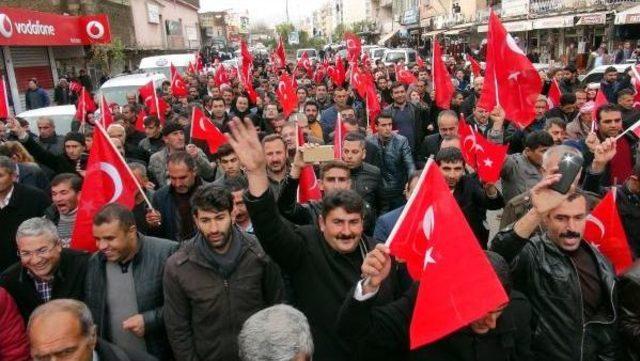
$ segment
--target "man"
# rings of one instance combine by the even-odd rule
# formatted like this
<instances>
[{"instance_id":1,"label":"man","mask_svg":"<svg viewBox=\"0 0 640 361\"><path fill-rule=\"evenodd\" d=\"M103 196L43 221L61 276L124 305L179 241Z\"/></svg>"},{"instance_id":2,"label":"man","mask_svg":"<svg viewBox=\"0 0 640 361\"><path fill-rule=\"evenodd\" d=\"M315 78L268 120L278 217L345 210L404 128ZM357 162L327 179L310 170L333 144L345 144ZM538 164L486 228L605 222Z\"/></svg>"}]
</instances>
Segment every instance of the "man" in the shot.
<instances>
[{"instance_id":1,"label":"man","mask_svg":"<svg viewBox=\"0 0 640 361\"><path fill-rule=\"evenodd\" d=\"M75 250L63 249L54 224L49 220L41 218L31 218L21 223L16 232L16 241L19 257L19 261L7 269L0 277L0 285L10 293L16 302L22 316L26 322L35 308L53 299L65 298L82 299L84 292L84 284L89 254Z\"/></svg>"},{"instance_id":2,"label":"man","mask_svg":"<svg viewBox=\"0 0 640 361\"><path fill-rule=\"evenodd\" d=\"M442 141L458 135L458 130L459 122L457 114L450 110L444 110L439 113L437 118L438 132L427 136L423 139L418 152L416 164L421 168L423 167L430 156L435 156L440 149Z\"/></svg>"},{"instance_id":3,"label":"man","mask_svg":"<svg viewBox=\"0 0 640 361\"><path fill-rule=\"evenodd\" d=\"M420 107L417 107L407 101L406 89L403 84L396 82L391 87L393 99L393 103L383 110L387 112L390 112L393 118L394 127L399 134L407 138L413 154L415 158L419 146L425 135L429 116L426 110Z\"/></svg>"},{"instance_id":4,"label":"man","mask_svg":"<svg viewBox=\"0 0 640 361\"><path fill-rule=\"evenodd\" d=\"M162 360L171 360L172 356L167 344L163 315L163 298L162 277L166 260L178 249L178 243L169 240L145 236L138 232L133 213L119 203L111 203L102 207L94 217L92 230L98 252L93 255L88 262L85 301L94 318L100 337L126 350L147 352Z\"/></svg>"},{"instance_id":5,"label":"man","mask_svg":"<svg viewBox=\"0 0 640 361\"><path fill-rule=\"evenodd\" d=\"M167 122L162 130L163 140L166 146L159 151L151 155L149 162L149 172L153 177L155 183L160 187L166 184L168 179L167 168L167 160L173 153L187 150L193 157L197 168L197 172L199 176L207 180L212 180L215 176L215 169L211 164L202 150L194 145L190 144L185 147L185 137L183 129L178 123L171 122Z\"/></svg>"},{"instance_id":6,"label":"man","mask_svg":"<svg viewBox=\"0 0 640 361\"><path fill-rule=\"evenodd\" d=\"M477 128L478 131L489 140L495 143L502 144L505 139L504 135L505 131L505 111L500 105L496 105L496 107L490 112L480 107L475 107L472 115L465 119L469 125Z\"/></svg>"},{"instance_id":7,"label":"man","mask_svg":"<svg viewBox=\"0 0 640 361\"><path fill-rule=\"evenodd\" d=\"M290 276L298 307L308 318L317 348L314 353L314 360L351 360L358 346L347 342L335 333L336 316L344 296L353 283L360 277L359 267L371 244L368 238L363 235L363 202L356 192L349 190L342 190L329 193L324 198L322 204L322 212L317 225L309 225L293 228L281 219L272 193L269 188L265 157L256 130L250 122L232 122L230 143L236 151L246 169L249 185L245 200L257 236L265 250ZM388 299L382 296L382 303Z\"/></svg>"},{"instance_id":8,"label":"man","mask_svg":"<svg viewBox=\"0 0 640 361\"><path fill-rule=\"evenodd\" d=\"M201 187L194 195L192 201L193 219L197 227L197 234L168 259L163 279L165 295L164 316L170 343L175 355L182 360L220 360L228 361L239 360L237 337L243 323L254 313L266 307L281 302L283 285L278 267L264 252L255 237L243 232L232 224L233 198L229 190L213 185Z\"/></svg>"},{"instance_id":9,"label":"man","mask_svg":"<svg viewBox=\"0 0 640 361\"><path fill-rule=\"evenodd\" d=\"M298 104L297 111L299 112L303 112L304 110L304 106L308 98L308 93L307 89L303 86L299 86L296 91L297 102Z\"/></svg>"},{"instance_id":10,"label":"man","mask_svg":"<svg viewBox=\"0 0 640 361\"><path fill-rule=\"evenodd\" d=\"M17 177L16 182L24 185L28 185L42 190L48 192L50 188L50 182L48 177L43 168L50 172L49 168L41 167L39 164L28 161L31 159L25 159L26 151L24 147L17 141L6 141L4 142L0 140L0 155L9 157L16 162L16 171Z\"/></svg>"},{"instance_id":11,"label":"man","mask_svg":"<svg viewBox=\"0 0 640 361\"><path fill-rule=\"evenodd\" d=\"M140 111L136 105L125 104L122 108L122 113L126 135L126 143L124 144L127 150L127 153L130 153L136 157L146 162L149 159L139 158L143 156L138 147L139 143L146 137L145 132L139 131L136 126L136 122L140 121L137 113Z\"/></svg>"},{"instance_id":12,"label":"man","mask_svg":"<svg viewBox=\"0 0 640 361\"><path fill-rule=\"evenodd\" d=\"M570 64L564 67L564 75L563 79L559 83L560 88L563 93L571 93L575 94L580 87L580 81L578 78L578 72L576 67L574 64Z\"/></svg>"},{"instance_id":13,"label":"man","mask_svg":"<svg viewBox=\"0 0 640 361\"><path fill-rule=\"evenodd\" d=\"M563 143L567 138L566 131L566 126L567 122L560 118L547 118L544 129L552 138L555 145L559 145Z\"/></svg>"},{"instance_id":14,"label":"man","mask_svg":"<svg viewBox=\"0 0 640 361\"><path fill-rule=\"evenodd\" d=\"M59 106L62 105L75 104L77 97L71 90L69 87L68 79L64 78L60 78L58 84L54 89L54 103Z\"/></svg>"},{"instance_id":15,"label":"man","mask_svg":"<svg viewBox=\"0 0 640 361\"><path fill-rule=\"evenodd\" d=\"M409 176L415 169L415 167L407 139L401 135L393 133L393 120L391 114L383 113L375 120L377 133L370 136L367 140L376 145L376 158L380 159L380 171L383 183L381 188L382 202L380 213L394 209L405 203L402 196L404 188Z\"/></svg>"},{"instance_id":16,"label":"man","mask_svg":"<svg viewBox=\"0 0 640 361\"><path fill-rule=\"evenodd\" d=\"M525 148L523 152L508 155L504 163L501 171L502 189L505 202L509 202L513 198L526 191L539 182L542 178L542 164L543 156L548 149L555 144L552 137L548 132L542 131L537 131L529 134L525 141Z\"/></svg>"},{"instance_id":17,"label":"man","mask_svg":"<svg viewBox=\"0 0 640 361\"><path fill-rule=\"evenodd\" d=\"M465 174L465 163L460 150L452 147L448 147L440 150L436 156L436 162L466 219L469 225L480 244L483 249L486 249L489 235L489 230L485 227L487 210L500 210L504 205L504 200L501 194L494 184L480 182L475 175Z\"/></svg>"},{"instance_id":18,"label":"man","mask_svg":"<svg viewBox=\"0 0 640 361\"><path fill-rule=\"evenodd\" d=\"M88 74L87 74L85 69L80 69L79 71L79 75L77 78L80 83L88 92L92 92L93 90L93 84L91 79Z\"/></svg>"},{"instance_id":19,"label":"man","mask_svg":"<svg viewBox=\"0 0 640 361\"><path fill-rule=\"evenodd\" d=\"M267 129L265 129L268 134L272 134L274 133L279 134L279 131L274 130L272 123L276 121L277 119L281 118L279 113L277 104L273 103L268 103L264 108L263 116Z\"/></svg>"},{"instance_id":20,"label":"man","mask_svg":"<svg viewBox=\"0 0 640 361\"><path fill-rule=\"evenodd\" d=\"M45 150L53 154L58 155L62 155L64 151L64 136L56 134L55 128L55 124L51 118L47 117L40 117L37 121L38 132L38 136L36 140Z\"/></svg>"},{"instance_id":21,"label":"man","mask_svg":"<svg viewBox=\"0 0 640 361\"><path fill-rule=\"evenodd\" d=\"M604 74L602 80L600 84L600 89L606 97L607 101L614 104L617 102L617 93L621 90L630 87L630 79L628 76L623 78L622 80L618 80L618 73L616 67L610 66L605 69Z\"/></svg>"},{"instance_id":22,"label":"man","mask_svg":"<svg viewBox=\"0 0 640 361\"><path fill-rule=\"evenodd\" d=\"M147 354L135 353L124 350L97 337L97 331L89 310L86 305L78 301L67 299L59 299L38 307L34 312L29 320L28 327L28 332L31 349L31 355L34 360L48 360L61 359L61 355L67 359L77 361L152 361L157 359Z\"/></svg>"},{"instance_id":23,"label":"man","mask_svg":"<svg viewBox=\"0 0 640 361\"><path fill-rule=\"evenodd\" d=\"M617 294L619 298L618 312L620 316L620 332L625 345L626 351L629 360L635 361L640 359L640 341L638 332L640 312L639 303L637 302L640 291L640 262L636 261L619 279L617 285Z\"/></svg>"},{"instance_id":24,"label":"man","mask_svg":"<svg viewBox=\"0 0 640 361\"><path fill-rule=\"evenodd\" d=\"M635 94L633 90L629 89L623 89L618 92L617 97L617 104L619 105L622 115L623 121L623 125L625 129L631 126L636 122L640 120L640 111L634 106L634 102Z\"/></svg>"},{"instance_id":25,"label":"man","mask_svg":"<svg viewBox=\"0 0 640 361\"><path fill-rule=\"evenodd\" d=\"M288 170L286 144L283 138L279 135L271 134L262 139L262 143L267 163L266 166L270 187L277 200Z\"/></svg>"},{"instance_id":26,"label":"man","mask_svg":"<svg viewBox=\"0 0 640 361\"><path fill-rule=\"evenodd\" d=\"M50 103L49 97L47 93L44 89L40 87L36 78L33 78L28 81L28 86L27 90L25 94L25 105L27 110L40 109L38 108L49 107Z\"/></svg>"},{"instance_id":27,"label":"man","mask_svg":"<svg viewBox=\"0 0 640 361\"><path fill-rule=\"evenodd\" d=\"M9 158L4 156L0 156L0 273L18 260L16 253L15 233L21 223L30 218L43 216L44 210L51 204L46 194L42 190L28 186L23 185L15 182L17 176L15 162Z\"/></svg>"},{"instance_id":28,"label":"man","mask_svg":"<svg viewBox=\"0 0 640 361\"><path fill-rule=\"evenodd\" d=\"M625 41L624 43L619 45L619 48L615 55L614 62L616 64L621 64L625 63L629 59L630 59L633 52L630 41Z\"/></svg>"},{"instance_id":29,"label":"man","mask_svg":"<svg viewBox=\"0 0 640 361\"><path fill-rule=\"evenodd\" d=\"M318 84L315 88L315 101L318 105L318 111L323 111L327 109L332 106L332 101L327 90L327 86L324 84Z\"/></svg>"},{"instance_id":30,"label":"man","mask_svg":"<svg viewBox=\"0 0 640 361\"><path fill-rule=\"evenodd\" d=\"M593 112L595 108L595 104L592 100L584 104L579 110L579 114L574 120L567 124L566 130L567 134L567 139L575 141L580 141L586 138L591 131L593 119Z\"/></svg>"},{"instance_id":31,"label":"man","mask_svg":"<svg viewBox=\"0 0 640 361\"><path fill-rule=\"evenodd\" d=\"M159 212L160 217L159 224L155 222L150 222L149 226L164 238L181 242L187 240L193 236L195 232L193 221L191 214L190 201L191 197L195 192L204 182L196 173L196 162L193 157L184 151L177 151L168 156L167 161L167 166L169 178L169 184L162 186L154 195L152 203L154 209Z\"/></svg>"},{"instance_id":32,"label":"man","mask_svg":"<svg viewBox=\"0 0 640 361\"><path fill-rule=\"evenodd\" d=\"M585 195L571 191L565 195L550 189L552 185L560 180L562 174L551 174L531 189L531 202L533 207L509 229L498 233L492 242L492 250L503 256L511 265L514 287L525 294L531 303L535 323L533 331L532 350L535 360L575 360L578 354L584 360L617 360L618 347L616 311L613 296L615 273L609 261L593 246L582 240L589 209ZM541 226L543 233L533 234Z\"/></svg>"},{"instance_id":33,"label":"man","mask_svg":"<svg viewBox=\"0 0 640 361\"><path fill-rule=\"evenodd\" d=\"M251 234L253 234L253 227L244 200L244 194L248 186L246 178L242 177L231 179L226 185L233 197L233 207L232 216L234 225L244 232Z\"/></svg>"},{"instance_id":34,"label":"man","mask_svg":"<svg viewBox=\"0 0 640 361\"><path fill-rule=\"evenodd\" d=\"M313 340L307 318L299 311L289 305L276 305L264 309L249 317L244 324L238 338L240 361L258 361L277 360L298 361L311 360L313 355Z\"/></svg>"},{"instance_id":35,"label":"man","mask_svg":"<svg viewBox=\"0 0 640 361\"><path fill-rule=\"evenodd\" d=\"M575 94L571 93L563 93L560 98L560 104L549 110L545 115L547 119L552 118L558 118L562 119L565 123L569 123L571 121L577 116L576 99Z\"/></svg>"},{"instance_id":36,"label":"man","mask_svg":"<svg viewBox=\"0 0 640 361\"><path fill-rule=\"evenodd\" d=\"M309 132L313 137L320 140L324 140L323 129L318 118L320 107L318 103L313 101L306 101L304 108L304 113L307 118L308 122L308 126Z\"/></svg>"},{"instance_id":37,"label":"man","mask_svg":"<svg viewBox=\"0 0 640 361\"><path fill-rule=\"evenodd\" d=\"M234 178L243 176L241 165L236 154L232 147L228 144L222 144L218 149L216 153L216 160L218 167L223 171L223 175L214 181L213 184L221 186L224 186Z\"/></svg>"},{"instance_id":38,"label":"man","mask_svg":"<svg viewBox=\"0 0 640 361\"><path fill-rule=\"evenodd\" d=\"M484 77L479 76L474 78L472 85L473 90L469 96L465 99L461 105L461 110L466 119L472 114L474 109L476 108L476 104L481 94L484 82Z\"/></svg>"},{"instance_id":39,"label":"man","mask_svg":"<svg viewBox=\"0 0 640 361\"><path fill-rule=\"evenodd\" d=\"M51 193L52 205L45 210L44 216L55 224L61 244L65 248L69 248L72 234L74 228L83 181L81 177L73 173L62 173L55 176L51 182Z\"/></svg>"},{"instance_id":40,"label":"man","mask_svg":"<svg viewBox=\"0 0 640 361\"><path fill-rule=\"evenodd\" d=\"M388 238L391 232L404 208L404 205L399 207L381 215L376 220L372 238L378 243L384 243ZM410 174L404 190L403 198L408 200L420 177L422 170L417 170Z\"/></svg>"},{"instance_id":41,"label":"man","mask_svg":"<svg viewBox=\"0 0 640 361\"><path fill-rule=\"evenodd\" d=\"M334 104L330 107L322 111L320 121L323 129L323 133L325 137L325 143L331 139L328 139L329 135L333 133L337 119L338 113L347 107L348 95L348 90L342 87L338 87L334 89L334 93L333 98Z\"/></svg>"},{"instance_id":42,"label":"man","mask_svg":"<svg viewBox=\"0 0 640 361\"><path fill-rule=\"evenodd\" d=\"M344 140L342 148L342 159L350 169L351 173L352 187L363 199L366 203L372 207L373 214L377 215L378 211L382 209L382 193L383 180L380 169L368 163L364 162L366 156L365 139L363 135L351 132L347 134Z\"/></svg>"},{"instance_id":43,"label":"man","mask_svg":"<svg viewBox=\"0 0 640 361\"><path fill-rule=\"evenodd\" d=\"M158 117L154 116L148 116L143 120L145 132L146 137L139 142L138 147L146 153L146 154L151 155L161 150L165 145L162 134L162 126Z\"/></svg>"},{"instance_id":44,"label":"man","mask_svg":"<svg viewBox=\"0 0 640 361\"><path fill-rule=\"evenodd\" d=\"M508 154L521 153L524 149L527 136L534 132L543 130L547 120L546 115L548 107L548 99L543 95L539 95L535 103L535 112L534 121L525 128L521 129L516 125L510 122L506 132L511 134L506 137L509 144Z\"/></svg>"}]
</instances>

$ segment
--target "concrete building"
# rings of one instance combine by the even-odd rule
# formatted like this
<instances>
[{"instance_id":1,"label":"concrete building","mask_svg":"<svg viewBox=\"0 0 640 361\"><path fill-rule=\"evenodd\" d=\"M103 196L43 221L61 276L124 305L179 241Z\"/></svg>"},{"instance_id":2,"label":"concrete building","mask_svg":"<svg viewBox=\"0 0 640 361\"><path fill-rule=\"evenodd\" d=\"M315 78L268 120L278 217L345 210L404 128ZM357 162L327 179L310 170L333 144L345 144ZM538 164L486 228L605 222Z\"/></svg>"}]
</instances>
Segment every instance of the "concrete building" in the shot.
<instances>
[{"instance_id":1,"label":"concrete building","mask_svg":"<svg viewBox=\"0 0 640 361\"><path fill-rule=\"evenodd\" d=\"M173 0L131 0L131 6L134 21L136 48L145 53L160 53L193 51L199 49L201 45L197 1Z\"/></svg>"}]
</instances>

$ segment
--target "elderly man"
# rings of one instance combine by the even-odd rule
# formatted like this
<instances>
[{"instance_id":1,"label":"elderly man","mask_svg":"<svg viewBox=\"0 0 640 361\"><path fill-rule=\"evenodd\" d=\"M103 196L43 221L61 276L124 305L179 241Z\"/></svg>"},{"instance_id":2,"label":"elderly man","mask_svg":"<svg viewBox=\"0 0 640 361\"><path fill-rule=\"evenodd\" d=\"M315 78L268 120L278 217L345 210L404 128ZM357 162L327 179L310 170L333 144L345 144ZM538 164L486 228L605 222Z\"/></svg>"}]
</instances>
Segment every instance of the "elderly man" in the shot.
<instances>
[{"instance_id":1,"label":"elderly man","mask_svg":"<svg viewBox=\"0 0 640 361\"><path fill-rule=\"evenodd\" d=\"M238 338L240 361L269 361L273 360L300 361L312 360L313 351L313 340L307 319L301 312L290 306L282 304L269 307L256 313L249 318L245 322Z\"/></svg>"},{"instance_id":2,"label":"elderly man","mask_svg":"<svg viewBox=\"0 0 640 361\"><path fill-rule=\"evenodd\" d=\"M579 141L585 139L591 131L593 124L593 112L595 108L595 104L592 100L584 104L579 110L579 113L577 117L566 125L566 134L569 140Z\"/></svg>"},{"instance_id":3,"label":"elderly man","mask_svg":"<svg viewBox=\"0 0 640 361\"><path fill-rule=\"evenodd\" d=\"M459 124L458 115L451 110L444 110L439 113L437 118L438 132L427 136L423 140L418 151L417 158L417 166L421 168L425 165L428 158L432 156L435 156L440 149L442 141L458 135L458 128Z\"/></svg>"},{"instance_id":4,"label":"elderly man","mask_svg":"<svg viewBox=\"0 0 640 361\"><path fill-rule=\"evenodd\" d=\"M19 227L16 233L18 253L20 261L7 269L0 277L0 285L10 293L18 305L21 314L26 321L36 307L53 299L64 298L82 299L84 290L84 283L89 255L84 252L62 248L55 225L51 221L41 218L32 218L23 222Z\"/></svg>"},{"instance_id":5,"label":"elderly man","mask_svg":"<svg viewBox=\"0 0 640 361\"><path fill-rule=\"evenodd\" d=\"M42 117L37 120L38 136L36 140L45 150L53 154L58 155L62 155L64 151L64 136L57 134L55 128L55 124L51 118L47 117Z\"/></svg>"}]
</instances>

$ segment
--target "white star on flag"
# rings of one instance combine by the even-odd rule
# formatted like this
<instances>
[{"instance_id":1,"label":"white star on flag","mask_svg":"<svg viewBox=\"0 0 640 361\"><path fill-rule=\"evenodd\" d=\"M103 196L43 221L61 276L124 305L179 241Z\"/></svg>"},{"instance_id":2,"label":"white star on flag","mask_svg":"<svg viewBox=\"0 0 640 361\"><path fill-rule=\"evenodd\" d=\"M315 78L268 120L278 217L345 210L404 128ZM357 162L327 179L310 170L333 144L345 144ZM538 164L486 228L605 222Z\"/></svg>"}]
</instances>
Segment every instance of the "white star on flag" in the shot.
<instances>
[{"instance_id":1,"label":"white star on flag","mask_svg":"<svg viewBox=\"0 0 640 361\"><path fill-rule=\"evenodd\" d=\"M515 71L517 72L510 73L508 77L509 80L512 80L517 81L517 79L520 73L520 71Z\"/></svg>"},{"instance_id":2,"label":"white star on flag","mask_svg":"<svg viewBox=\"0 0 640 361\"><path fill-rule=\"evenodd\" d=\"M487 158L486 157L483 161L484 165L487 167L492 167L493 163L493 161L491 159Z\"/></svg>"},{"instance_id":3,"label":"white star on flag","mask_svg":"<svg viewBox=\"0 0 640 361\"><path fill-rule=\"evenodd\" d=\"M424 269L428 266L427 265L431 263L434 264L436 263L434 259L433 259L431 255L433 251L433 247L431 247L426 251L423 265L423 269Z\"/></svg>"}]
</instances>

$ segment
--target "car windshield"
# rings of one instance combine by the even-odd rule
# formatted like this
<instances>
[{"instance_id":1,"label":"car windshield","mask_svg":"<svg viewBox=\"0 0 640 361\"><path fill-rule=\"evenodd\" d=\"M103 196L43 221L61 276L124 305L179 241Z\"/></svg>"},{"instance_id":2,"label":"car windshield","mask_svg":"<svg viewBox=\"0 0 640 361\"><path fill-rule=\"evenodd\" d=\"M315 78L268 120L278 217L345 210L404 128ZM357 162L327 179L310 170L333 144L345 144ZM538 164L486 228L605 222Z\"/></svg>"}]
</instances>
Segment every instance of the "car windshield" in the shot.
<instances>
[{"instance_id":1,"label":"car windshield","mask_svg":"<svg viewBox=\"0 0 640 361\"><path fill-rule=\"evenodd\" d=\"M409 63L417 61L416 60L416 53L411 52L409 53L408 54L408 61Z\"/></svg>"},{"instance_id":2,"label":"car windshield","mask_svg":"<svg viewBox=\"0 0 640 361\"><path fill-rule=\"evenodd\" d=\"M385 57L385 62L395 62L399 60L405 60L405 53L403 52L389 52L391 53L387 53Z\"/></svg>"},{"instance_id":3,"label":"car windshield","mask_svg":"<svg viewBox=\"0 0 640 361\"><path fill-rule=\"evenodd\" d=\"M373 51L373 57L378 58L382 57L384 54L385 49L378 49Z\"/></svg>"}]
</instances>

